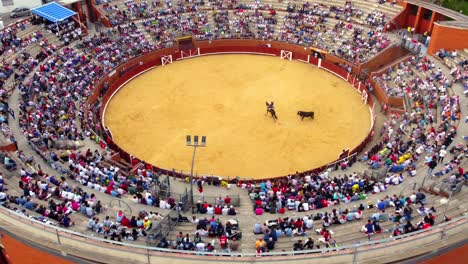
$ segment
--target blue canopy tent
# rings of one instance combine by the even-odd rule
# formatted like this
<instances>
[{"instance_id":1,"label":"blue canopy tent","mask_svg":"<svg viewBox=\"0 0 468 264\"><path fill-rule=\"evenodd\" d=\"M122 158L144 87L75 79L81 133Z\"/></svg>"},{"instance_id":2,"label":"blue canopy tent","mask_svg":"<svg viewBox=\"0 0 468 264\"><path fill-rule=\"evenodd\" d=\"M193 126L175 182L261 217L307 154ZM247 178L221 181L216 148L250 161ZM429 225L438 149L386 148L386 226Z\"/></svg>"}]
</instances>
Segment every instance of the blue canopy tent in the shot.
<instances>
[{"instance_id":1,"label":"blue canopy tent","mask_svg":"<svg viewBox=\"0 0 468 264\"><path fill-rule=\"evenodd\" d=\"M56 23L58 30L58 22L60 22L64 20L77 14L77 13L54 2L52 2L45 5L35 8L31 10L34 14L38 15L54 23Z\"/></svg>"}]
</instances>

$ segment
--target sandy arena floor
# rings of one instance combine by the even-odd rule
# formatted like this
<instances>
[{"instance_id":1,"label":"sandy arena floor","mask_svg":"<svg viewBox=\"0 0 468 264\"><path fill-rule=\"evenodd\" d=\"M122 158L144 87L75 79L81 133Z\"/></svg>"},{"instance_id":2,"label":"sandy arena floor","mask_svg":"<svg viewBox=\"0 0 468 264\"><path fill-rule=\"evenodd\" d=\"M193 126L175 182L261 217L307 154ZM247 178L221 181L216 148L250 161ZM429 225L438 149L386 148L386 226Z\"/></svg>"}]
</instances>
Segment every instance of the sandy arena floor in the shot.
<instances>
[{"instance_id":1,"label":"sandy arena floor","mask_svg":"<svg viewBox=\"0 0 468 264\"><path fill-rule=\"evenodd\" d=\"M152 164L168 169L175 168L189 173L193 148L185 146L185 135L207 135L207 147L197 149L195 171L199 174L210 174L233 177L258 178L281 176L318 167L336 159L343 149L356 147L368 134L371 123L369 107L361 102L359 94L343 80L323 70L298 62L282 60L276 57L249 55L218 55L189 59L152 70L132 80L112 98L105 113L105 125L110 128L115 142L129 153ZM275 123L271 117L266 115L265 101L274 100L279 121ZM302 120L295 114L299 111L315 111L315 120Z\"/></svg>"}]
</instances>

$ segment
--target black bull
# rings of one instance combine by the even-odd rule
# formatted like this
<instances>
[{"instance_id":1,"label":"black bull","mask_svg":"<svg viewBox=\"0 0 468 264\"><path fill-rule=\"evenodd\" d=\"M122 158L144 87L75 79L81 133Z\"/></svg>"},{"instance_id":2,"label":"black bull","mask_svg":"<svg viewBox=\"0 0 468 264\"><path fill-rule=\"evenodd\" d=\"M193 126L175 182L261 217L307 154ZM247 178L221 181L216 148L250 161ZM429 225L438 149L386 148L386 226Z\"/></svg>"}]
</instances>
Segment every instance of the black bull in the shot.
<instances>
[{"instance_id":1,"label":"black bull","mask_svg":"<svg viewBox=\"0 0 468 264\"><path fill-rule=\"evenodd\" d=\"M309 112L303 111L298 111L297 114L298 115L301 117L301 121L302 120L307 117L312 118L310 119L314 119L314 113L313 111Z\"/></svg>"}]
</instances>

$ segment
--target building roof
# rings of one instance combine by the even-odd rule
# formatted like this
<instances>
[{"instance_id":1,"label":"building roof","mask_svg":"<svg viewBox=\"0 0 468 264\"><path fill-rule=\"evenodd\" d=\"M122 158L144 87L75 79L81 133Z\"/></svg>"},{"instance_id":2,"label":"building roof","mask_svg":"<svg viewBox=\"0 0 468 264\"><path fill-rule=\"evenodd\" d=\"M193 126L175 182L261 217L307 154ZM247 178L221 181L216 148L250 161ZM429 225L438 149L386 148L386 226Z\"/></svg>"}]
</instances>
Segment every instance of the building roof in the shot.
<instances>
[{"instance_id":1,"label":"building roof","mask_svg":"<svg viewBox=\"0 0 468 264\"><path fill-rule=\"evenodd\" d=\"M38 15L52 22L59 22L64 20L76 14L77 13L73 11L58 4L54 2L52 2L47 4L40 7L35 8L31 10L34 14Z\"/></svg>"},{"instance_id":2,"label":"building roof","mask_svg":"<svg viewBox=\"0 0 468 264\"><path fill-rule=\"evenodd\" d=\"M419 0L404 0L408 3L424 7L425 8L434 11L443 15L447 17L449 17L455 20L462 21L468 21L468 16L452 10L446 8L435 4Z\"/></svg>"}]
</instances>

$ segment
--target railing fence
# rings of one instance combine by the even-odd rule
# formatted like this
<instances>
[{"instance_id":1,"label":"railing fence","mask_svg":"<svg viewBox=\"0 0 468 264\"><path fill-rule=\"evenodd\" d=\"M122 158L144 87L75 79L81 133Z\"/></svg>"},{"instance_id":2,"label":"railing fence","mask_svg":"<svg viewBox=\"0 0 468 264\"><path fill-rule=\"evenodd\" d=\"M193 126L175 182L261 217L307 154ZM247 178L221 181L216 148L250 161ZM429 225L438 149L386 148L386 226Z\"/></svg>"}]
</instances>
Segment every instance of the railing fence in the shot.
<instances>
[{"instance_id":1,"label":"railing fence","mask_svg":"<svg viewBox=\"0 0 468 264\"><path fill-rule=\"evenodd\" d=\"M364 241L358 243L335 247L321 247L320 249L296 251L267 252L259 254L255 252L205 252L180 250L160 248L155 247L160 239L168 234L172 228L176 225L178 218L178 213L175 209L167 218L154 228L151 238L147 240L147 246L116 241L90 236L63 228L49 225L34 219L28 218L20 214L0 206L0 213L8 216L36 228L55 233L57 240L57 244L68 243L70 239L78 242L86 241L95 243L99 243L103 247L114 245L122 246L118 250L134 253L138 250L139 254L144 250L144 254L148 255L148 259L153 256L153 252L172 253L181 254L185 256L196 256L241 257L236 260L242 261L242 258L271 256L270 257L302 255L306 258L309 256L318 256L315 254L323 254L332 253L334 256L340 254L352 255L354 260L358 260L360 255L391 246L396 244L391 242L398 241L397 245L403 245L407 243L409 247L414 247L414 242L425 239L430 236L434 236L438 238L429 243L439 243L459 234L459 232L451 231L460 228L465 231L468 223L468 215L460 216L451 220L426 229L420 230L410 233L378 240ZM62 250L68 249L64 246ZM73 255L73 251L68 254ZM407 248L411 251L413 249ZM331 257L327 255L325 257Z\"/></svg>"}]
</instances>

